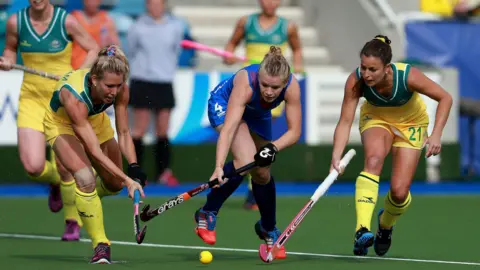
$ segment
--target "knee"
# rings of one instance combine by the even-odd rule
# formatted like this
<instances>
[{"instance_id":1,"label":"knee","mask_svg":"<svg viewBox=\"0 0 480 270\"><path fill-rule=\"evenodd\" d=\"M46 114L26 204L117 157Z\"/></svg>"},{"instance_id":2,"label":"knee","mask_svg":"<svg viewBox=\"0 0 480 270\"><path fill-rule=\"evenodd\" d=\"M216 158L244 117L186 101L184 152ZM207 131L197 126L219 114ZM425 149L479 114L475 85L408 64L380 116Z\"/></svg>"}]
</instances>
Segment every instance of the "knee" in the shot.
<instances>
[{"instance_id":1,"label":"knee","mask_svg":"<svg viewBox=\"0 0 480 270\"><path fill-rule=\"evenodd\" d=\"M123 183L114 177L110 175L102 179L103 183L103 184L107 190L113 193L115 193L121 191L123 187Z\"/></svg>"},{"instance_id":2,"label":"knee","mask_svg":"<svg viewBox=\"0 0 480 270\"><path fill-rule=\"evenodd\" d=\"M242 167L250 163L247 158L241 159L239 159L237 158L233 160L233 164L236 171L237 170ZM242 173L241 174L241 175L245 175L249 174L253 172L252 168L251 170L246 171Z\"/></svg>"},{"instance_id":3,"label":"knee","mask_svg":"<svg viewBox=\"0 0 480 270\"><path fill-rule=\"evenodd\" d=\"M24 168L27 173L28 174L32 176L40 176L42 173L45 167L45 159L36 159L29 156L22 158L22 163Z\"/></svg>"},{"instance_id":4,"label":"knee","mask_svg":"<svg viewBox=\"0 0 480 270\"><path fill-rule=\"evenodd\" d=\"M406 201L408 197L409 193L409 186L403 185L392 185L390 191L390 196L394 203L399 204L400 204Z\"/></svg>"},{"instance_id":5,"label":"knee","mask_svg":"<svg viewBox=\"0 0 480 270\"><path fill-rule=\"evenodd\" d=\"M96 187L96 183L94 174L91 168L83 168L74 173L73 175L75 179L76 184L79 190L83 192L90 193L94 191Z\"/></svg>"},{"instance_id":6,"label":"knee","mask_svg":"<svg viewBox=\"0 0 480 270\"><path fill-rule=\"evenodd\" d=\"M270 170L268 169L257 169L250 172L250 173L252 177L252 181L260 185L265 185L269 183L270 179Z\"/></svg>"},{"instance_id":7,"label":"knee","mask_svg":"<svg viewBox=\"0 0 480 270\"><path fill-rule=\"evenodd\" d=\"M145 134L148 128L148 122L144 123L135 123L133 126L131 133L132 133L132 137L136 139L142 138Z\"/></svg>"},{"instance_id":8,"label":"knee","mask_svg":"<svg viewBox=\"0 0 480 270\"><path fill-rule=\"evenodd\" d=\"M366 157L365 162L366 169L369 171L379 173L381 170L383 166L384 161L384 157L380 155L376 154L374 154Z\"/></svg>"},{"instance_id":9,"label":"knee","mask_svg":"<svg viewBox=\"0 0 480 270\"><path fill-rule=\"evenodd\" d=\"M143 138L146 132L146 127L145 129L138 127L134 127L132 130L132 138L136 139L140 139Z\"/></svg>"}]
</instances>

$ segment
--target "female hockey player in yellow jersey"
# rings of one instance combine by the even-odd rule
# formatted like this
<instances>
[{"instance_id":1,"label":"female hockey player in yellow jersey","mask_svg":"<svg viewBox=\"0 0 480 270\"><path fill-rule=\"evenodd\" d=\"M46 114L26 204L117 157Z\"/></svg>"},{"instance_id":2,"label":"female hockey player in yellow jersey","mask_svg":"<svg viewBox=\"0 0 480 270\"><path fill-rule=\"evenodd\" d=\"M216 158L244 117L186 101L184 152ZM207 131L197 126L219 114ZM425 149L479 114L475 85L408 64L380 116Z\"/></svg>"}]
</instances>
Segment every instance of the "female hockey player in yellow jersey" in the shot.
<instances>
[{"instance_id":1,"label":"female hockey player in yellow jersey","mask_svg":"<svg viewBox=\"0 0 480 270\"><path fill-rule=\"evenodd\" d=\"M360 67L350 74L346 82L340 119L335 130L331 167L340 170L339 162L348 141L351 127L360 96L366 99L361 108L359 128L365 153L364 168L356 180L355 200L357 221L354 243L354 255L366 256L369 247L373 245L377 255L382 256L390 249L393 227L397 220L407 209L411 202L410 187L423 147L428 144L427 157L439 154L441 150L441 136L449 115L452 103L451 95L415 68L403 63L391 63L392 53L389 38L380 35L365 44L360 53L361 62ZM370 230L371 220L377 199L379 178L385 158L392 150L392 171L390 189L385 199L384 206L378 213L378 229L375 237ZM421 94L426 95L438 102L434 128L431 135L427 134L429 119Z\"/></svg>"},{"instance_id":2,"label":"female hockey player in yellow jersey","mask_svg":"<svg viewBox=\"0 0 480 270\"><path fill-rule=\"evenodd\" d=\"M75 180L75 204L86 230L91 238L95 253L90 263L110 263L110 242L106 236L103 223L103 212L100 198L106 195L114 195L119 193L125 185L128 189L129 195L133 198L134 191L138 189L144 197L142 187L146 180L146 176L139 168L133 142L129 130L127 109L129 97L129 92L125 86L129 71L128 62L123 52L115 45L110 45L99 52L98 58L93 64L92 69L81 69L69 72L62 77L56 86L45 115L44 124L47 141L52 147L60 164L59 169L63 179L67 173ZM114 137L114 132L105 110L114 104L118 144ZM122 152L128 162L128 176L122 172ZM101 185L97 187L95 174L92 169L92 164L102 180ZM141 182L140 184L131 179Z\"/></svg>"},{"instance_id":3,"label":"female hockey player in yellow jersey","mask_svg":"<svg viewBox=\"0 0 480 270\"><path fill-rule=\"evenodd\" d=\"M11 65L17 61L17 50L21 55L24 65L39 70L58 75L62 75L72 69L71 63L72 39L77 42L89 53L82 66L87 67L95 60L98 49L95 42L73 17L60 7L55 7L47 0L29 0L30 6L20 10L8 18L6 29L6 42L3 55L0 59L0 70L11 70ZM52 212L59 212L64 205L64 214L66 226L62 241L79 240L80 221L74 205L74 180L60 183L60 178L56 168L55 160L52 153L49 161L46 160L43 121L46 108L51 98L56 81L28 73L24 73L20 94L17 122L18 134L18 144L20 159L29 177L37 181L50 183L49 207Z\"/></svg>"}]
</instances>

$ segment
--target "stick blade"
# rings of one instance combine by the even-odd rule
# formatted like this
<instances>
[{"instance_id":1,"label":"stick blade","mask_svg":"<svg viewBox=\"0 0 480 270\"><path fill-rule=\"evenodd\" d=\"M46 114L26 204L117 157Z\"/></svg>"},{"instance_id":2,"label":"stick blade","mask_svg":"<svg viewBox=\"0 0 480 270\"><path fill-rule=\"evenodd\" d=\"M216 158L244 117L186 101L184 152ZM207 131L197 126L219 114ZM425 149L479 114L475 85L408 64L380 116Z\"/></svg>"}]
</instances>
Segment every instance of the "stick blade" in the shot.
<instances>
[{"instance_id":1,"label":"stick blade","mask_svg":"<svg viewBox=\"0 0 480 270\"><path fill-rule=\"evenodd\" d=\"M136 240L138 244L141 244L143 241L145 237L146 233L147 226L145 225L142 229L136 236Z\"/></svg>"},{"instance_id":2,"label":"stick blade","mask_svg":"<svg viewBox=\"0 0 480 270\"><path fill-rule=\"evenodd\" d=\"M259 256L263 262L268 263L272 262L273 261L273 257L271 252L268 251L268 248L266 244L261 244L259 248Z\"/></svg>"}]
</instances>

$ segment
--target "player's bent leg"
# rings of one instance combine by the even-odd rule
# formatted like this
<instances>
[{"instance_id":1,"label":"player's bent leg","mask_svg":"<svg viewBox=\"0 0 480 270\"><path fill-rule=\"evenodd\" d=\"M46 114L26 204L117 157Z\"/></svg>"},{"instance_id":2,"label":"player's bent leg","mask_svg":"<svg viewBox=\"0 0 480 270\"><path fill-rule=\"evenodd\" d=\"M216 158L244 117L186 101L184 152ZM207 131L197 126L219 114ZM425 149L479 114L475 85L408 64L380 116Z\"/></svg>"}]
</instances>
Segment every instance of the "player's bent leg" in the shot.
<instances>
[{"instance_id":1,"label":"player's bent leg","mask_svg":"<svg viewBox=\"0 0 480 270\"><path fill-rule=\"evenodd\" d=\"M259 238L265 241L267 249L271 249L281 233L276 226L276 191L274 178L271 176L269 168L259 168L252 171L252 188L254 195L259 207L261 218L255 225L255 231ZM286 258L285 248L283 246L277 254L276 259L282 259Z\"/></svg>"},{"instance_id":2,"label":"player's bent leg","mask_svg":"<svg viewBox=\"0 0 480 270\"><path fill-rule=\"evenodd\" d=\"M38 182L49 183L50 187L48 203L49 207L52 212L59 212L63 206L59 185L60 181L60 177L53 164L46 160L45 143L46 145L45 135L40 131L29 128L18 128L18 143L20 158L22 164L30 179Z\"/></svg>"},{"instance_id":3,"label":"player's bent leg","mask_svg":"<svg viewBox=\"0 0 480 270\"><path fill-rule=\"evenodd\" d=\"M411 195L409 191L412 180L415 173L418 162L421 155L421 150L401 147L393 147L392 154L393 160L392 177L390 190L385 198L384 209L379 210L378 219L378 228L374 244L374 248L377 255L382 256L387 253L391 245L393 228L399 217L405 213L411 204Z\"/></svg>"},{"instance_id":4,"label":"player's bent leg","mask_svg":"<svg viewBox=\"0 0 480 270\"><path fill-rule=\"evenodd\" d=\"M207 196L207 200L204 206L200 209L196 211L194 217L197 224L195 231L200 238L206 243L212 245L216 243L216 234L215 230L216 224L216 217L219 212L222 205L234 191L238 188L242 181L245 173L241 174L232 174L236 169L251 162L256 151L255 146L251 137L246 123L242 122L237 130L232 142L231 149L234 159L233 161L227 162L224 166L224 174L229 176L229 180L219 188L211 189ZM217 128L218 132L222 127L221 126Z\"/></svg>"},{"instance_id":5,"label":"player's bent leg","mask_svg":"<svg viewBox=\"0 0 480 270\"><path fill-rule=\"evenodd\" d=\"M388 154L392 145L393 137L391 133L386 129L381 127L372 127L362 132L362 140L365 151L364 169L359 175L356 180L355 197L356 213L357 221L355 231L353 253L358 256L364 256L368 254L368 248L374 244L374 235L371 231L371 221L378 197L379 176L383 167L384 159Z\"/></svg>"},{"instance_id":6,"label":"player's bent leg","mask_svg":"<svg viewBox=\"0 0 480 270\"><path fill-rule=\"evenodd\" d=\"M75 202L79 214L86 230L92 240L94 251L94 255L91 261L92 264L103 263L110 263L110 242L106 236L103 221L103 212L101 202L96 191L95 179L91 164L80 141L75 136L69 135L61 135L56 139L53 147L58 159L63 165L74 177L76 184Z\"/></svg>"},{"instance_id":7,"label":"player's bent leg","mask_svg":"<svg viewBox=\"0 0 480 270\"><path fill-rule=\"evenodd\" d=\"M255 168L250 173L252 176L252 189L256 202L257 202L261 218L255 225L255 230L260 239L266 241L267 249L271 249L281 233L276 226L276 188L274 179L270 172L270 167ZM270 142L252 131L251 134L254 140L257 150L266 144ZM282 259L286 258L286 253L284 247L277 253L276 259Z\"/></svg>"},{"instance_id":8,"label":"player's bent leg","mask_svg":"<svg viewBox=\"0 0 480 270\"><path fill-rule=\"evenodd\" d=\"M80 237L80 229L83 224L77 210L75 203L76 198L75 195L75 181L72 175L68 171L61 163L57 158L56 162L58 170L62 180L60 184L61 194L64 207L64 213L65 229L64 233L62 237L62 241L78 241Z\"/></svg>"},{"instance_id":9,"label":"player's bent leg","mask_svg":"<svg viewBox=\"0 0 480 270\"><path fill-rule=\"evenodd\" d=\"M107 171L100 167L93 163L93 165L98 175L96 178L96 187L97 193L100 198L107 196L112 196L116 195L120 193L123 187L123 183L116 178ZM100 145L103 152L107 157L111 160L120 168L122 168L122 157L120 149L118 144L114 138L108 140Z\"/></svg>"}]
</instances>

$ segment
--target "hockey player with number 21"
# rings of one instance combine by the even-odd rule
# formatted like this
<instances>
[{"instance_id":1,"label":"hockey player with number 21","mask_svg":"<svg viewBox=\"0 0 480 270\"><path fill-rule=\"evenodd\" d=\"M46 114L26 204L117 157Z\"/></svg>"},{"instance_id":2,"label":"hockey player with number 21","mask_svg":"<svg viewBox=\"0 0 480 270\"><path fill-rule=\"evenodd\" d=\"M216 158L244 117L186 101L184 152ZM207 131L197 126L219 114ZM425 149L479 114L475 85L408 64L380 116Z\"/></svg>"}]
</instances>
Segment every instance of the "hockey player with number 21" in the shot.
<instances>
[{"instance_id":1,"label":"hockey player with number 21","mask_svg":"<svg viewBox=\"0 0 480 270\"><path fill-rule=\"evenodd\" d=\"M216 241L216 218L222 205L226 200L240 185L246 173L251 173L253 182L253 192L258 205L261 218L255 225L255 231L259 238L265 241L270 249L281 233L276 227L276 193L274 180L270 172L270 166L275 160L277 152L297 142L301 133L301 116L300 87L295 77L291 74L289 64L278 47L272 46L260 64L255 64L242 68L231 77L223 81L212 91L208 104L208 114L211 125L220 133L217 144L215 170L210 180L219 179L221 185L214 187L208 195L205 205L194 213L197 224L196 233L207 244L214 245ZM271 120L272 122L271 110L278 106L284 100L286 104L286 118L288 126L288 130L276 140L272 142ZM253 157L255 161L256 167L250 171L240 174L234 174L235 168L239 168L251 162ZM224 164L230 149L234 160ZM277 259L281 259L286 257L285 249L278 253ZM223 181L223 175L228 176L228 181Z\"/></svg>"}]
</instances>

